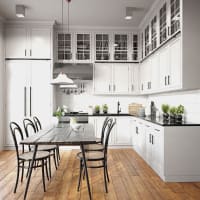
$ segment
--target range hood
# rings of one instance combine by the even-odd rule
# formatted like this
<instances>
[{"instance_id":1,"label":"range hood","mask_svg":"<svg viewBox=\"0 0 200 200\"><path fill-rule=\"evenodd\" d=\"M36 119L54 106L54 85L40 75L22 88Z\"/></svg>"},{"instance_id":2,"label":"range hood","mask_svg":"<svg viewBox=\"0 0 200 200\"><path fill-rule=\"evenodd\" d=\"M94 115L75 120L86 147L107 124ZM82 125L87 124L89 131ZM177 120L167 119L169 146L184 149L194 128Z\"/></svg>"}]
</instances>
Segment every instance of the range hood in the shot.
<instances>
[{"instance_id":1,"label":"range hood","mask_svg":"<svg viewBox=\"0 0 200 200\"><path fill-rule=\"evenodd\" d=\"M67 74L68 77L74 80L92 80L93 78L93 64L89 63L79 64L80 63L73 64L67 63L55 63L54 66L53 75L54 79L60 72Z\"/></svg>"}]
</instances>

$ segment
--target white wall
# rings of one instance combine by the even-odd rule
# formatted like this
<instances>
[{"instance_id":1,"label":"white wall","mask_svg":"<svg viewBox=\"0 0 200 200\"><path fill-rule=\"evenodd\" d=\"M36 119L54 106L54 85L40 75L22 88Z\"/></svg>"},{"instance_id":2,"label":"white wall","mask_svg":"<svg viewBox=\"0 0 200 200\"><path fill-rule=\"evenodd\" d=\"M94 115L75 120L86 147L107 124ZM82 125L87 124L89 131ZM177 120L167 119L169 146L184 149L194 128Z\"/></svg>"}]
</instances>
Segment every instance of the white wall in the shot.
<instances>
[{"instance_id":1,"label":"white wall","mask_svg":"<svg viewBox=\"0 0 200 200\"><path fill-rule=\"evenodd\" d=\"M194 91L176 92L164 94L157 94L149 96L147 102L149 103L147 103L149 106L150 101L154 101L157 108L161 111L161 105L164 104L168 104L172 106L177 106L180 104L182 104L185 108L185 120L186 120L190 122L195 122L200 123L200 90L192 90Z\"/></svg>"},{"instance_id":2,"label":"white wall","mask_svg":"<svg viewBox=\"0 0 200 200\"><path fill-rule=\"evenodd\" d=\"M56 102L57 106L67 105L70 109L71 110L75 110L80 111L78 110L88 111L88 105L93 105L91 106L107 104L109 108L108 112L112 112L116 113L117 111L117 101L120 101L120 106L123 114L128 112L128 104L135 102L138 103L146 104L146 98L144 97L124 96L98 96L92 95L92 81L91 81L86 84L86 92L82 94L78 95L68 95L64 94L61 90L57 88L56 93L57 94L56 98Z\"/></svg>"},{"instance_id":3,"label":"white wall","mask_svg":"<svg viewBox=\"0 0 200 200\"><path fill-rule=\"evenodd\" d=\"M4 121L3 112L3 96L4 98L3 91L3 80L4 66L3 68L4 64L4 53L3 36L3 25L1 21L1 17L0 20L0 150L4 149L3 148L3 119Z\"/></svg>"}]
</instances>

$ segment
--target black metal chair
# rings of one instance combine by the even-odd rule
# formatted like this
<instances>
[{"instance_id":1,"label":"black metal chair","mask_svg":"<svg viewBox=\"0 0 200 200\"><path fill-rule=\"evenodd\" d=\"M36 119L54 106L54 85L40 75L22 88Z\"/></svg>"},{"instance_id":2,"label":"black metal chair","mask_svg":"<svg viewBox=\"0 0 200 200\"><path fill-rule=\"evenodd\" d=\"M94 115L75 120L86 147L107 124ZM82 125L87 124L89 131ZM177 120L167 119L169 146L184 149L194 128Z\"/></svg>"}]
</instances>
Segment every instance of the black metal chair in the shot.
<instances>
[{"instance_id":1,"label":"black metal chair","mask_svg":"<svg viewBox=\"0 0 200 200\"><path fill-rule=\"evenodd\" d=\"M92 144L84 145L85 151L102 151L104 148L104 139L106 138L104 138L108 122L113 120L112 118L106 117L103 123L101 133L101 138L96 138L97 144Z\"/></svg>"},{"instance_id":2,"label":"black metal chair","mask_svg":"<svg viewBox=\"0 0 200 200\"><path fill-rule=\"evenodd\" d=\"M105 189L106 193L108 192L107 183L108 177L107 168L108 146L108 145L110 134L113 128L116 123L116 121L113 122L113 120L109 120L107 124L107 128L105 142L103 151L86 151L85 154L86 161L88 162L88 168L103 168L104 170L104 177ZM83 164L83 157L82 152L80 152L77 154L77 158L80 159L80 168L79 175L78 186L77 190L79 191L80 190L80 186L83 169L84 165Z\"/></svg>"},{"instance_id":3,"label":"black metal chair","mask_svg":"<svg viewBox=\"0 0 200 200\"><path fill-rule=\"evenodd\" d=\"M33 119L33 123L34 121L35 127L37 132L41 130L42 130L42 126L40 121L38 117L34 116ZM60 156L59 145L57 145L56 155L58 156L56 156L57 160L57 164L59 165Z\"/></svg>"},{"instance_id":4,"label":"black metal chair","mask_svg":"<svg viewBox=\"0 0 200 200\"><path fill-rule=\"evenodd\" d=\"M50 156L52 156L54 160L55 168L57 169L56 157L56 153L57 147L56 145L39 145L38 148L39 151L46 151L50 153ZM23 121L24 128L26 135L26 137L29 137L30 133L28 132L31 130L35 133L37 133L37 130L32 120L31 120L27 118L26 117ZM51 177L51 159L49 159L49 167L50 179ZM31 149L30 146L29 149Z\"/></svg>"},{"instance_id":5,"label":"black metal chair","mask_svg":"<svg viewBox=\"0 0 200 200\"><path fill-rule=\"evenodd\" d=\"M14 122L11 122L10 124L10 128L12 135L16 151L17 159L17 176L15 185L14 189L14 193L16 193L19 177L20 172L20 168L22 169L21 178L21 182L23 181L24 171L24 170L26 167L28 171L29 170L30 164L31 160L32 162L33 152L30 151L26 152L25 151L25 147L24 145L20 145L22 146L22 151L20 151L19 144L19 140L23 140L24 138L22 130L18 124ZM37 168L41 167L42 169L42 175L43 185L44 191L46 191L45 184L45 167L46 169L46 173L48 181L49 179L47 167L47 160L50 159L50 155L49 152L45 151L37 151L36 157L35 159L35 163L33 167L33 168ZM25 166L25 163L28 162L28 166ZM36 162L38 163L36 166Z\"/></svg>"}]
</instances>

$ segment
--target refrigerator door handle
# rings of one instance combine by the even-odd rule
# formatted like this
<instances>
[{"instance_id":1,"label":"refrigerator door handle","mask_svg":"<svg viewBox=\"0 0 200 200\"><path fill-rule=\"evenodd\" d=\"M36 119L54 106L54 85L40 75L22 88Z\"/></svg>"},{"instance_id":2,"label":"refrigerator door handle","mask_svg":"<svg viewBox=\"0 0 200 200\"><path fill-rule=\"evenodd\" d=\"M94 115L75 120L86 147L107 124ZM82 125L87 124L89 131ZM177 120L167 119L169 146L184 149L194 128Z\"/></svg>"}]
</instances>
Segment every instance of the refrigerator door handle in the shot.
<instances>
[{"instance_id":1,"label":"refrigerator door handle","mask_svg":"<svg viewBox=\"0 0 200 200\"><path fill-rule=\"evenodd\" d=\"M26 109L26 87L24 87L24 116L26 117L27 114Z\"/></svg>"},{"instance_id":2,"label":"refrigerator door handle","mask_svg":"<svg viewBox=\"0 0 200 200\"><path fill-rule=\"evenodd\" d=\"M32 87L30 85L30 118L32 115Z\"/></svg>"}]
</instances>

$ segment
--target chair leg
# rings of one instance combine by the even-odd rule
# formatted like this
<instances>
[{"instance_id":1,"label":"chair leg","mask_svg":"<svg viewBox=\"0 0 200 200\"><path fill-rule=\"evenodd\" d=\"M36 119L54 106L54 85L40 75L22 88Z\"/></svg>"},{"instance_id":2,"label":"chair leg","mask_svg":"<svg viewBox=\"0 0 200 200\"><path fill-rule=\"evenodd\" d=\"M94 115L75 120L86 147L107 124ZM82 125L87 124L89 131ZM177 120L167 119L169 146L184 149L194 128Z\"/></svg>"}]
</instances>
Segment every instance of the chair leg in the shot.
<instances>
[{"instance_id":1,"label":"chair leg","mask_svg":"<svg viewBox=\"0 0 200 200\"><path fill-rule=\"evenodd\" d=\"M104 168L103 166L104 170L104 179L105 189L106 193L108 193L107 182L106 177L107 179L106 174L106 167L104 162Z\"/></svg>"},{"instance_id":2,"label":"chair leg","mask_svg":"<svg viewBox=\"0 0 200 200\"><path fill-rule=\"evenodd\" d=\"M28 175L30 167L30 160L29 162L27 170L26 177L27 179Z\"/></svg>"},{"instance_id":3,"label":"chair leg","mask_svg":"<svg viewBox=\"0 0 200 200\"><path fill-rule=\"evenodd\" d=\"M77 191L80 191L80 186L82 173L83 168L82 165L82 161L80 159L80 166L79 177L78 184Z\"/></svg>"},{"instance_id":4,"label":"chair leg","mask_svg":"<svg viewBox=\"0 0 200 200\"><path fill-rule=\"evenodd\" d=\"M106 169L106 173L108 182L110 182L108 171L107 162L105 164Z\"/></svg>"},{"instance_id":5,"label":"chair leg","mask_svg":"<svg viewBox=\"0 0 200 200\"><path fill-rule=\"evenodd\" d=\"M22 168L21 179L21 183L23 181L24 171L24 160L22 163Z\"/></svg>"},{"instance_id":6,"label":"chair leg","mask_svg":"<svg viewBox=\"0 0 200 200\"><path fill-rule=\"evenodd\" d=\"M59 145L57 145L57 157L60 162L61 157L60 159L60 156Z\"/></svg>"},{"instance_id":7,"label":"chair leg","mask_svg":"<svg viewBox=\"0 0 200 200\"><path fill-rule=\"evenodd\" d=\"M57 169L56 156L56 152L55 149L53 154L54 164L57 171Z\"/></svg>"},{"instance_id":8,"label":"chair leg","mask_svg":"<svg viewBox=\"0 0 200 200\"><path fill-rule=\"evenodd\" d=\"M45 163L46 175L49 182L50 179L48 173L48 168L47 163L48 157L45 161Z\"/></svg>"},{"instance_id":9,"label":"chair leg","mask_svg":"<svg viewBox=\"0 0 200 200\"><path fill-rule=\"evenodd\" d=\"M20 170L19 162L18 161L17 172L16 183L15 184L14 193L16 193L18 183Z\"/></svg>"},{"instance_id":10,"label":"chair leg","mask_svg":"<svg viewBox=\"0 0 200 200\"><path fill-rule=\"evenodd\" d=\"M48 159L49 163L49 176L51 180L51 157L50 155Z\"/></svg>"},{"instance_id":11,"label":"chair leg","mask_svg":"<svg viewBox=\"0 0 200 200\"><path fill-rule=\"evenodd\" d=\"M42 176L43 184L44 192L46 192L45 183L44 169L44 160L42 160Z\"/></svg>"}]
</instances>

